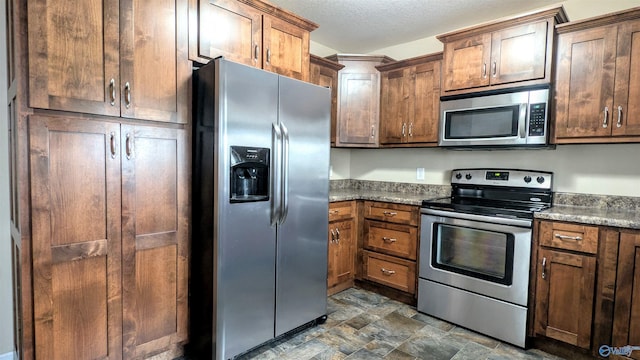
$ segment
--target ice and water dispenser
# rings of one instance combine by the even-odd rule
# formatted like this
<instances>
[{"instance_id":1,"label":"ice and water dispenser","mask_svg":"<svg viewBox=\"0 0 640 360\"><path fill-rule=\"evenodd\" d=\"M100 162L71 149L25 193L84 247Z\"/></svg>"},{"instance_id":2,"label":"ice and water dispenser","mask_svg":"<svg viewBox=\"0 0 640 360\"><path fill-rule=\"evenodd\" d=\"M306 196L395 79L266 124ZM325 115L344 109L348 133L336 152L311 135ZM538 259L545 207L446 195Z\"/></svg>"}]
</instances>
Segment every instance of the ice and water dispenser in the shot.
<instances>
[{"instance_id":1,"label":"ice and water dispenser","mask_svg":"<svg viewBox=\"0 0 640 360\"><path fill-rule=\"evenodd\" d=\"M263 148L236 146L231 146L230 173L231 177L230 182L230 202L234 203L241 202L264 201L269 200L269 148Z\"/></svg>"}]
</instances>

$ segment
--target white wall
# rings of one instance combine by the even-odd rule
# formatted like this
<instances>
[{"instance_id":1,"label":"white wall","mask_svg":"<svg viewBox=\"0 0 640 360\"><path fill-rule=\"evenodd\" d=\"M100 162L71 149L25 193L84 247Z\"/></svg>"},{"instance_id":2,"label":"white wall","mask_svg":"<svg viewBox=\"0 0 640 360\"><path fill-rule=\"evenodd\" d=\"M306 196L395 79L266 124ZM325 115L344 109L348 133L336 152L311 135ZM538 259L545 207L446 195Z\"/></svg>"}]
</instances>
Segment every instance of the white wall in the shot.
<instances>
[{"instance_id":1,"label":"white wall","mask_svg":"<svg viewBox=\"0 0 640 360\"><path fill-rule=\"evenodd\" d=\"M495 167L546 170L555 172L554 191L615 195L640 196L640 162L636 159L640 152L640 144L609 144L605 145L568 145L558 146L556 150L457 151L434 148L424 149L331 149L332 179L353 179L434 184L448 184L449 170L456 168L473 167ZM640 6L640 0L569 0L560 3L564 6L570 20L578 20L633 7ZM372 51L371 54L383 54L399 60L443 50L442 45L434 36L407 43ZM425 180L416 180L416 171L418 167L425 168Z\"/></svg>"},{"instance_id":2,"label":"white wall","mask_svg":"<svg viewBox=\"0 0 640 360\"><path fill-rule=\"evenodd\" d=\"M0 355L12 352L13 344L13 322L11 260L11 248L9 220L8 149L7 96L6 91L7 85L6 34L6 0L3 0L0 6L0 38Z\"/></svg>"}]
</instances>

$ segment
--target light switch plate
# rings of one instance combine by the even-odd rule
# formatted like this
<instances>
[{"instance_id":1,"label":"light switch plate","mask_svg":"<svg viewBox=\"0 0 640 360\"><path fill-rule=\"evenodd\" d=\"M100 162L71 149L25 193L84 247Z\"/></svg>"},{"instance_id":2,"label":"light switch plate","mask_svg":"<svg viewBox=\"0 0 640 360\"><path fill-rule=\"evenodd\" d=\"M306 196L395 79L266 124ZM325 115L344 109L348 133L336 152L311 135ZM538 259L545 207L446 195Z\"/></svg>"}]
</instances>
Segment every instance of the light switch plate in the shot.
<instances>
[{"instance_id":1,"label":"light switch plate","mask_svg":"<svg viewBox=\"0 0 640 360\"><path fill-rule=\"evenodd\" d=\"M416 179L419 180L424 180L425 178L425 169L423 168L417 168L416 173Z\"/></svg>"}]
</instances>

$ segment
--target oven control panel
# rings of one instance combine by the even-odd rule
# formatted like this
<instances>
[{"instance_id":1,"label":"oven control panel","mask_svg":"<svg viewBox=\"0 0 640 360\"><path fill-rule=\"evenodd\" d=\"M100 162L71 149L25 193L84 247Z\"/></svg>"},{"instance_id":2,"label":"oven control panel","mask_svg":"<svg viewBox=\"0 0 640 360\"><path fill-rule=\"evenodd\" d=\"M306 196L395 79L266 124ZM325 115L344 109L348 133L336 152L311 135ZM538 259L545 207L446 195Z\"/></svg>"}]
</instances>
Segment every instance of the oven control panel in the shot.
<instances>
[{"instance_id":1,"label":"oven control panel","mask_svg":"<svg viewBox=\"0 0 640 360\"><path fill-rule=\"evenodd\" d=\"M485 185L500 186L529 188L551 190L553 173L549 172L532 170L504 169L482 169L475 168L471 169L453 169L451 175L451 184Z\"/></svg>"}]
</instances>

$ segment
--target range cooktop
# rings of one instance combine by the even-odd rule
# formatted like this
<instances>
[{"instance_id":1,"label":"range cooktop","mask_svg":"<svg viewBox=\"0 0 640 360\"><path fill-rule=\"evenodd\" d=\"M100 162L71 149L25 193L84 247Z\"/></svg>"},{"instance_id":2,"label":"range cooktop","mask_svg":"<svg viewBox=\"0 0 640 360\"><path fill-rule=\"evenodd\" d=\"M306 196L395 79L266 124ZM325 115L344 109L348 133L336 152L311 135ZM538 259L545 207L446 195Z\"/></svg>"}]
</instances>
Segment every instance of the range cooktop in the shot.
<instances>
[{"instance_id":1,"label":"range cooktop","mask_svg":"<svg viewBox=\"0 0 640 360\"><path fill-rule=\"evenodd\" d=\"M452 189L451 196L442 198L423 200L422 207L443 210L511 218L532 218L534 212L543 210L552 206L552 173L539 171L506 169L454 169L451 174L451 183Z\"/></svg>"}]
</instances>

